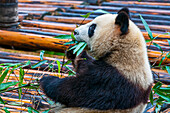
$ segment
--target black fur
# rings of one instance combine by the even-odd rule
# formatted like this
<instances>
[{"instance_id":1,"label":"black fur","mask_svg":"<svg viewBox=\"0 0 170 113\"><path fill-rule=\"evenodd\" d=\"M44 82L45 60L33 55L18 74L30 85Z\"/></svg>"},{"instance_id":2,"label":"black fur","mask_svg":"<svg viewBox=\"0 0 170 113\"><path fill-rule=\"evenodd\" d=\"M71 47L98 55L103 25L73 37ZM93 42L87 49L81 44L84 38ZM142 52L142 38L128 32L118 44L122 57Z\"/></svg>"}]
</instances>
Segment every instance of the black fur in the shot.
<instances>
[{"instance_id":1,"label":"black fur","mask_svg":"<svg viewBox=\"0 0 170 113\"><path fill-rule=\"evenodd\" d=\"M118 14L122 12L126 12L126 15L127 13L129 17L130 16L129 9L126 7L122 8L122 9L118 11Z\"/></svg>"},{"instance_id":2,"label":"black fur","mask_svg":"<svg viewBox=\"0 0 170 113\"><path fill-rule=\"evenodd\" d=\"M127 33L128 32L129 20L129 10L127 8L123 8L118 12L118 16L116 18L115 24L121 25L120 26L120 31L122 32L121 35L123 35Z\"/></svg>"},{"instance_id":3,"label":"black fur","mask_svg":"<svg viewBox=\"0 0 170 113\"><path fill-rule=\"evenodd\" d=\"M76 63L76 68L77 76L75 77L68 77L60 79L57 77L50 76L46 77L43 77L40 81L40 85L46 95L53 100L57 102L59 102L67 106L68 107L81 107L101 110L116 109L123 109L132 108L140 104L141 103L146 103L149 95L150 89L151 87L148 88L148 90L145 90L137 84L134 84L127 79L115 68L101 60L95 60L89 56L88 56L86 52L84 52L78 57L83 59L79 60L75 57Z\"/></svg>"},{"instance_id":4,"label":"black fur","mask_svg":"<svg viewBox=\"0 0 170 113\"><path fill-rule=\"evenodd\" d=\"M92 24L89 28L88 31L88 35L90 38L94 35L94 31L96 27L96 24Z\"/></svg>"}]
</instances>

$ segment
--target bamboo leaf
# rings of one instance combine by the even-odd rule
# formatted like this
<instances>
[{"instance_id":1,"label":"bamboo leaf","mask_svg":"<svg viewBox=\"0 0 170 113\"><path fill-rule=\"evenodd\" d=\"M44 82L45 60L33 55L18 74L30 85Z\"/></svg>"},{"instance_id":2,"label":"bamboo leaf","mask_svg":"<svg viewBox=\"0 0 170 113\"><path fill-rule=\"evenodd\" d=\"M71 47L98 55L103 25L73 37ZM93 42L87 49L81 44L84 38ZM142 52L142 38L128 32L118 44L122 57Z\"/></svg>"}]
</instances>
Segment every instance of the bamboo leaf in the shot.
<instances>
[{"instance_id":1,"label":"bamboo leaf","mask_svg":"<svg viewBox=\"0 0 170 113\"><path fill-rule=\"evenodd\" d=\"M40 55L40 60L43 60L43 58L45 51L43 50L41 50Z\"/></svg>"},{"instance_id":2,"label":"bamboo leaf","mask_svg":"<svg viewBox=\"0 0 170 113\"><path fill-rule=\"evenodd\" d=\"M153 39L148 39L150 40L145 40L146 43L153 41Z\"/></svg>"},{"instance_id":3,"label":"bamboo leaf","mask_svg":"<svg viewBox=\"0 0 170 113\"><path fill-rule=\"evenodd\" d=\"M73 61L69 60L65 63L64 64L63 66L65 66L71 63Z\"/></svg>"},{"instance_id":4,"label":"bamboo leaf","mask_svg":"<svg viewBox=\"0 0 170 113\"><path fill-rule=\"evenodd\" d=\"M160 91L159 90L155 90L156 95L157 94L164 99L169 102L170 102L170 96L166 95Z\"/></svg>"},{"instance_id":5,"label":"bamboo leaf","mask_svg":"<svg viewBox=\"0 0 170 113\"><path fill-rule=\"evenodd\" d=\"M156 43L153 43L153 45L155 45L163 54L163 51L161 47Z\"/></svg>"},{"instance_id":6,"label":"bamboo leaf","mask_svg":"<svg viewBox=\"0 0 170 113\"><path fill-rule=\"evenodd\" d=\"M170 76L170 66L166 66L166 69L168 72Z\"/></svg>"},{"instance_id":7,"label":"bamboo leaf","mask_svg":"<svg viewBox=\"0 0 170 113\"><path fill-rule=\"evenodd\" d=\"M85 18L87 18L94 12L90 12L84 15L79 15Z\"/></svg>"},{"instance_id":8,"label":"bamboo leaf","mask_svg":"<svg viewBox=\"0 0 170 113\"><path fill-rule=\"evenodd\" d=\"M155 109L156 113L159 113L160 109L161 109L161 105L157 104L156 103L156 108Z\"/></svg>"},{"instance_id":9,"label":"bamboo leaf","mask_svg":"<svg viewBox=\"0 0 170 113\"><path fill-rule=\"evenodd\" d=\"M48 60L44 60L39 62L38 63L33 65L33 66L30 67L32 68L36 68L46 63L47 61Z\"/></svg>"},{"instance_id":10,"label":"bamboo leaf","mask_svg":"<svg viewBox=\"0 0 170 113\"><path fill-rule=\"evenodd\" d=\"M153 90L155 90L159 89L162 85L162 83L160 82L158 82L154 85Z\"/></svg>"},{"instance_id":11,"label":"bamboo leaf","mask_svg":"<svg viewBox=\"0 0 170 113\"><path fill-rule=\"evenodd\" d=\"M58 35L60 36L56 36L53 38L62 39L72 39L71 35Z\"/></svg>"},{"instance_id":12,"label":"bamboo leaf","mask_svg":"<svg viewBox=\"0 0 170 113\"><path fill-rule=\"evenodd\" d=\"M170 47L170 40L167 40L169 45Z\"/></svg>"},{"instance_id":13,"label":"bamboo leaf","mask_svg":"<svg viewBox=\"0 0 170 113\"><path fill-rule=\"evenodd\" d=\"M74 50L73 49L73 54L74 54L86 43L84 42L80 42Z\"/></svg>"},{"instance_id":14,"label":"bamboo leaf","mask_svg":"<svg viewBox=\"0 0 170 113\"><path fill-rule=\"evenodd\" d=\"M50 110L46 110L41 113L47 113L51 110L49 109Z\"/></svg>"},{"instance_id":15,"label":"bamboo leaf","mask_svg":"<svg viewBox=\"0 0 170 113\"><path fill-rule=\"evenodd\" d=\"M71 41L64 43L64 45L68 45L78 43L78 42L74 40L75 41Z\"/></svg>"},{"instance_id":16,"label":"bamboo leaf","mask_svg":"<svg viewBox=\"0 0 170 113\"><path fill-rule=\"evenodd\" d=\"M170 87L161 87L159 90L162 92L169 93L170 93Z\"/></svg>"},{"instance_id":17,"label":"bamboo leaf","mask_svg":"<svg viewBox=\"0 0 170 113\"><path fill-rule=\"evenodd\" d=\"M170 32L166 32L168 33L164 33L164 35L170 35Z\"/></svg>"},{"instance_id":18,"label":"bamboo leaf","mask_svg":"<svg viewBox=\"0 0 170 113\"><path fill-rule=\"evenodd\" d=\"M1 97L0 98L0 104L4 104L5 106L5 103Z\"/></svg>"},{"instance_id":19,"label":"bamboo leaf","mask_svg":"<svg viewBox=\"0 0 170 113\"><path fill-rule=\"evenodd\" d=\"M0 79L0 84L3 82L8 73L9 69L8 67L1 76Z\"/></svg>"},{"instance_id":20,"label":"bamboo leaf","mask_svg":"<svg viewBox=\"0 0 170 113\"><path fill-rule=\"evenodd\" d=\"M9 108L5 107L1 109L5 111L5 113L10 113L7 109Z\"/></svg>"},{"instance_id":21,"label":"bamboo leaf","mask_svg":"<svg viewBox=\"0 0 170 113\"><path fill-rule=\"evenodd\" d=\"M31 107L28 107L28 112L31 113L38 113L40 112L36 110Z\"/></svg>"},{"instance_id":22,"label":"bamboo leaf","mask_svg":"<svg viewBox=\"0 0 170 113\"><path fill-rule=\"evenodd\" d=\"M19 80L19 87L22 86L23 81L24 77L24 70L20 67ZM21 100L22 88L19 88L19 93L18 91L19 96L19 100L20 98Z\"/></svg>"},{"instance_id":23,"label":"bamboo leaf","mask_svg":"<svg viewBox=\"0 0 170 113\"><path fill-rule=\"evenodd\" d=\"M31 63L31 61L29 59L25 64L20 67L25 67L30 65Z\"/></svg>"},{"instance_id":24,"label":"bamboo leaf","mask_svg":"<svg viewBox=\"0 0 170 113\"><path fill-rule=\"evenodd\" d=\"M104 10L100 9L93 11L93 13L101 13L110 14L110 13Z\"/></svg>"},{"instance_id":25,"label":"bamboo leaf","mask_svg":"<svg viewBox=\"0 0 170 113\"><path fill-rule=\"evenodd\" d=\"M4 90L10 87L10 86L14 86L19 82L7 82L5 83L1 83L0 86L0 91Z\"/></svg>"},{"instance_id":26,"label":"bamboo leaf","mask_svg":"<svg viewBox=\"0 0 170 113\"><path fill-rule=\"evenodd\" d=\"M20 103L22 102L10 102L8 103L9 105L20 106L24 104L24 102Z\"/></svg>"},{"instance_id":27,"label":"bamboo leaf","mask_svg":"<svg viewBox=\"0 0 170 113\"><path fill-rule=\"evenodd\" d=\"M75 45L68 50L71 50L77 47L77 45Z\"/></svg>"},{"instance_id":28,"label":"bamboo leaf","mask_svg":"<svg viewBox=\"0 0 170 113\"><path fill-rule=\"evenodd\" d=\"M25 73L24 70L20 67L19 80L20 84L24 83L23 82L24 76Z\"/></svg>"},{"instance_id":29,"label":"bamboo leaf","mask_svg":"<svg viewBox=\"0 0 170 113\"><path fill-rule=\"evenodd\" d=\"M75 72L70 68L68 66L64 66L75 75L77 73Z\"/></svg>"},{"instance_id":30,"label":"bamboo leaf","mask_svg":"<svg viewBox=\"0 0 170 113\"><path fill-rule=\"evenodd\" d=\"M71 36L72 40L76 40L76 39L74 35L72 31Z\"/></svg>"},{"instance_id":31,"label":"bamboo leaf","mask_svg":"<svg viewBox=\"0 0 170 113\"><path fill-rule=\"evenodd\" d=\"M84 44L78 51L76 55L77 56L82 52L87 45L87 43L84 43Z\"/></svg>"},{"instance_id":32,"label":"bamboo leaf","mask_svg":"<svg viewBox=\"0 0 170 113\"><path fill-rule=\"evenodd\" d=\"M55 55L64 56L66 54L59 52L49 51L45 51L45 54Z\"/></svg>"},{"instance_id":33,"label":"bamboo leaf","mask_svg":"<svg viewBox=\"0 0 170 113\"><path fill-rule=\"evenodd\" d=\"M57 60L56 63L57 61L58 69L58 73L60 73L61 69L61 65L60 61Z\"/></svg>"},{"instance_id":34,"label":"bamboo leaf","mask_svg":"<svg viewBox=\"0 0 170 113\"><path fill-rule=\"evenodd\" d=\"M151 40L152 38L153 40L153 36L151 31L147 23L140 14L140 17L145 28L148 33L148 34Z\"/></svg>"},{"instance_id":35,"label":"bamboo leaf","mask_svg":"<svg viewBox=\"0 0 170 113\"><path fill-rule=\"evenodd\" d=\"M158 66L160 67L165 58L166 57L162 57L160 62Z\"/></svg>"},{"instance_id":36,"label":"bamboo leaf","mask_svg":"<svg viewBox=\"0 0 170 113\"><path fill-rule=\"evenodd\" d=\"M149 98L152 105L153 105L153 94L152 90L151 90Z\"/></svg>"}]
</instances>

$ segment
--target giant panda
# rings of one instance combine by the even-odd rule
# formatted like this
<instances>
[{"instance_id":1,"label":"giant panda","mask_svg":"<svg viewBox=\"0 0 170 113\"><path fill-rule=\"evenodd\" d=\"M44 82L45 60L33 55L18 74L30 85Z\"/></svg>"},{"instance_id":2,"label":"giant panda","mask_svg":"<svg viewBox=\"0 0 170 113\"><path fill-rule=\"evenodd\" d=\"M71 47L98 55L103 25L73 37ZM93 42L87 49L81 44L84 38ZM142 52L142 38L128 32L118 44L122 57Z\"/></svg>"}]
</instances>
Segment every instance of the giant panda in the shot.
<instances>
[{"instance_id":1,"label":"giant panda","mask_svg":"<svg viewBox=\"0 0 170 113\"><path fill-rule=\"evenodd\" d=\"M40 86L44 92L48 97L54 101L65 105L65 107L59 110L54 111L57 113L142 113L145 109L151 88L153 80L151 71L150 66L148 60L146 46L144 38L139 28L130 20L129 15L129 11L127 8L123 8L116 14L105 14L97 17L92 21L75 29L74 34L77 40L81 42L86 42L88 46L86 50L76 57L71 50L67 52L67 59L71 59L76 72L76 76L72 77L60 78L53 76L44 76L40 81Z\"/></svg>"}]
</instances>

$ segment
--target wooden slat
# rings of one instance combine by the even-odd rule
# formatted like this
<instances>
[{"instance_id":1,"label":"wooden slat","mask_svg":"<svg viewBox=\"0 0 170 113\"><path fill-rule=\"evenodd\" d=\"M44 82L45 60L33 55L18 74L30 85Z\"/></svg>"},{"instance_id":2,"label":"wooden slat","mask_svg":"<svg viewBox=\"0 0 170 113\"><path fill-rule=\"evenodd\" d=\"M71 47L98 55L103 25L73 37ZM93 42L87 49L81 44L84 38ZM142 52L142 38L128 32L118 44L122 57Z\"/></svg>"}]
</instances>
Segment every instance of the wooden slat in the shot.
<instances>
[{"instance_id":1,"label":"wooden slat","mask_svg":"<svg viewBox=\"0 0 170 113\"><path fill-rule=\"evenodd\" d=\"M57 39L49 36L39 35L32 34L28 33L18 32L8 31L0 30L0 37L1 37L0 39L1 45L7 45L17 47L29 49L29 48L32 49L41 49L57 51L61 51L61 52L65 51L66 47L62 45L64 44L64 43L68 41L69 40L61 39ZM37 25L39 24L41 26L39 22ZM44 26L45 28L45 25L41 25Z\"/></svg>"},{"instance_id":2,"label":"wooden slat","mask_svg":"<svg viewBox=\"0 0 170 113\"><path fill-rule=\"evenodd\" d=\"M57 23L51 22L37 21L38 20L33 21L27 20L23 20L21 23L21 25L29 27L38 27L42 28L55 29L67 31L73 31L76 27L77 26L73 24L69 24Z\"/></svg>"}]
</instances>

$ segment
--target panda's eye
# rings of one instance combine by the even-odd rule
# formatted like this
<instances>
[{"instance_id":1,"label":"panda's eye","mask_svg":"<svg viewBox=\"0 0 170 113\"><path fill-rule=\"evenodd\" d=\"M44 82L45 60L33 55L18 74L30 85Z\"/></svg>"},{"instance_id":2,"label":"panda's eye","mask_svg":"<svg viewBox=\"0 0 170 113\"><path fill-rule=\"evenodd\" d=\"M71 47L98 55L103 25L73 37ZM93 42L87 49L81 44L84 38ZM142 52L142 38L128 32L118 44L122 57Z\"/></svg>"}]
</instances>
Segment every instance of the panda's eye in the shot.
<instances>
[{"instance_id":1,"label":"panda's eye","mask_svg":"<svg viewBox=\"0 0 170 113\"><path fill-rule=\"evenodd\" d=\"M90 38L93 36L95 28L96 28L96 24L92 24L89 28L88 30L88 34Z\"/></svg>"}]
</instances>

